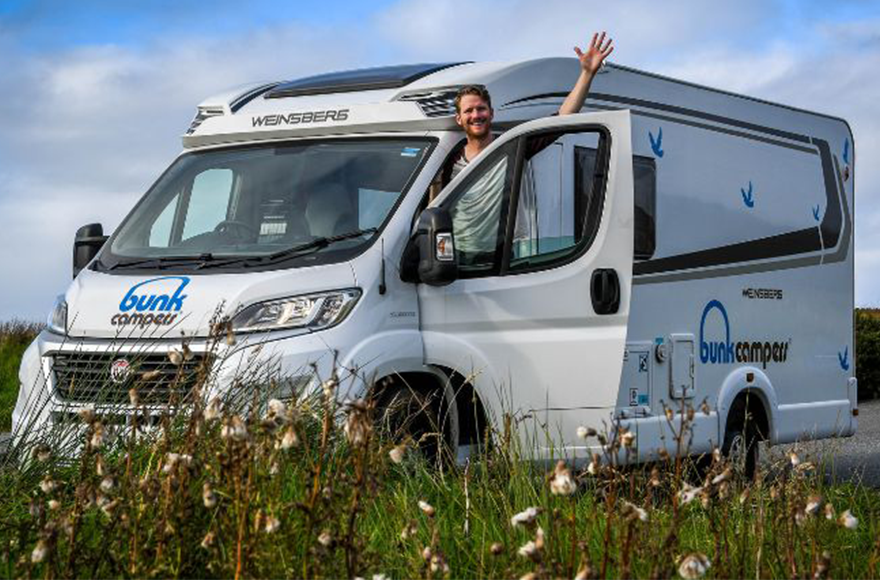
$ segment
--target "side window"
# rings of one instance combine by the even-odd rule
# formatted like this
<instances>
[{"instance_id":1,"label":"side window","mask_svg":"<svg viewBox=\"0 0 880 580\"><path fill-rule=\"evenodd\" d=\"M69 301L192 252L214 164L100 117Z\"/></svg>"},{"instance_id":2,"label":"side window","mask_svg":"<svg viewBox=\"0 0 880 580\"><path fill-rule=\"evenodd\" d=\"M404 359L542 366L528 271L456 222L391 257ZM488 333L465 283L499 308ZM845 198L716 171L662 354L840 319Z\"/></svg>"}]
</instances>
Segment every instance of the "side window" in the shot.
<instances>
[{"instance_id":1,"label":"side window","mask_svg":"<svg viewBox=\"0 0 880 580\"><path fill-rule=\"evenodd\" d=\"M656 245L655 229L656 203L656 163L653 158L638 156L634 156L633 160L634 182L634 223L635 227L634 250L634 257L638 260L648 259L653 255Z\"/></svg>"},{"instance_id":2,"label":"side window","mask_svg":"<svg viewBox=\"0 0 880 580\"><path fill-rule=\"evenodd\" d=\"M174 219L180 196L181 195L177 194L172 197L170 201L161 212L152 225L149 234L149 246L157 248L166 248L170 246L172 229Z\"/></svg>"},{"instance_id":3,"label":"side window","mask_svg":"<svg viewBox=\"0 0 880 580\"><path fill-rule=\"evenodd\" d=\"M444 204L448 209L452 218L456 252L462 277L468 277L496 272L499 265L504 236L502 221L505 217L510 183L514 142L500 150L494 155L494 159L488 159L462 183Z\"/></svg>"},{"instance_id":4,"label":"side window","mask_svg":"<svg viewBox=\"0 0 880 580\"><path fill-rule=\"evenodd\" d=\"M598 228L604 197L604 162L597 172L597 151L601 150L602 135L597 132L575 133L531 136L526 143L511 249L509 271L517 272L543 268L567 259L590 243Z\"/></svg>"},{"instance_id":5,"label":"side window","mask_svg":"<svg viewBox=\"0 0 880 580\"><path fill-rule=\"evenodd\" d=\"M193 182L182 237L183 241L197 235L213 231L218 224L227 219L233 182L233 175L230 169L210 169L197 174Z\"/></svg>"}]
</instances>

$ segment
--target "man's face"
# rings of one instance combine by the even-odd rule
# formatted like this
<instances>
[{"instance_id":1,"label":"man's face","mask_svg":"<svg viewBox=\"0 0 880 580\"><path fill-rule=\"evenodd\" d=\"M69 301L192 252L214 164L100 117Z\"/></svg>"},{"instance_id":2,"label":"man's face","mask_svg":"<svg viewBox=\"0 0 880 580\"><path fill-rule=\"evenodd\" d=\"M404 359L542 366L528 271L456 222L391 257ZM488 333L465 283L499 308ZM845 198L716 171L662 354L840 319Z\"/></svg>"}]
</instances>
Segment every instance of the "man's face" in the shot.
<instances>
[{"instance_id":1,"label":"man's face","mask_svg":"<svg viewBox=\"0 0 880 580\"><path fill-rule=\"evenodd\" d=\"M463 128L469 137L482 138L490 133L493 116L493 112L485 100L476 95L466 95L461 98L459 110L455 118L457 124Z\"/></svg>"}]
</instances>

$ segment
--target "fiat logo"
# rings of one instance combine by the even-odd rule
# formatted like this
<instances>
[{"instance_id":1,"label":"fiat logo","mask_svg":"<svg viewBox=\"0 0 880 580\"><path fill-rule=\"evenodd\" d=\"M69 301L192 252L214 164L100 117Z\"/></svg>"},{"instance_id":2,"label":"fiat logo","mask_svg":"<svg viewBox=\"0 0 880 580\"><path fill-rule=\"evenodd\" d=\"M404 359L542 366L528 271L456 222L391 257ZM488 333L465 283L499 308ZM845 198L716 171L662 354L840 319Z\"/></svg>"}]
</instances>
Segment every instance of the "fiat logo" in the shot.
<instances>
[{"instance_id":1,"label":"fiat logo","mask_svg":"<svg viewBox=\"0 0 880 580\"><path fill-rule=\"evenodd\" d=\"M128 380L131 374L131 364L125 359L117 359L110 364L110 377L112 381L117 384L123 383Z\"/></svg>"}]
</instances>

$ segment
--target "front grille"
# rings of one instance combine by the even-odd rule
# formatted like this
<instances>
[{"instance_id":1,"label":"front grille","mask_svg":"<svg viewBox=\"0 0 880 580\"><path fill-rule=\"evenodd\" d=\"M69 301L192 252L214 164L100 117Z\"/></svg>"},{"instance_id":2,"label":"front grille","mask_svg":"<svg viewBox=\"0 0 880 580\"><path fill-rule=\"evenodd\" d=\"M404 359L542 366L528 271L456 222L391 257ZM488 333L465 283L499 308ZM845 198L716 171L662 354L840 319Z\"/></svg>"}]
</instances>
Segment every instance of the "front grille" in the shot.
<instances>
[{"instance_id":1,"label":"front grille","mask_svg":"<svg viewBox=\"0 0 880 580\"><path fill-rule=\"evenodd\" d=\"M167 353L133 354L96 352L56 353L52 358L52 369L54 373L54 392L58 399L70 402L101 404L130 404L129 389L136 388L141 404L148 405L181 403L188 399L196 383L204 373L203 364L208 362L204 355L192 353L177 365L172 362ZM118 371L114 379L111 375L111 366L124 367L123 359L128 363L127 377L122 377Z\"/></svg>"}]
</instances>

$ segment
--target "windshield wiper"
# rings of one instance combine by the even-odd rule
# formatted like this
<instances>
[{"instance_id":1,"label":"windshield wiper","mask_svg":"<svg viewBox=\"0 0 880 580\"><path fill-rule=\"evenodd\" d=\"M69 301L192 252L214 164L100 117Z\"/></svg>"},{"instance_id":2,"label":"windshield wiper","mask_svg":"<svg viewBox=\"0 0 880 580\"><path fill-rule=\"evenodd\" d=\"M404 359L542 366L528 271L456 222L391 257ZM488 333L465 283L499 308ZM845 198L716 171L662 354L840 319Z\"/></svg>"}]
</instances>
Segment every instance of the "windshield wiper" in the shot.
<instances>
[{"instance_id":1,"label":"windshield wiper","mask_svg":"<svg viewBox=\"0 0 880 580\"><path fill-rule=\"evenodd\" d=\"M154 267L158 269L162 269L167 266L184 264L188 262L196 262L200 264L208 262L214 259L211 253L204 253L198 256L170 256L140 259L124 262L119 262L106 268L107 271L118 269L132 268L137 267Z\"/></svg>"},{"instance_id":2,"label":"windshield wiper","mask_svg":"<svg viewBox=\"0 0 880 580\"><path fill-rule=\"evenodd\" d=\"M378 228L372 227L327 237L319 237L313 240L270 254L262 256L246 256L225 260L219 260L205 261L197 266L197 270L225 266L238 263L269 263L294 256L310 253L326 247L337 242L377 232Z\"/></svg>"}]
</instances>

